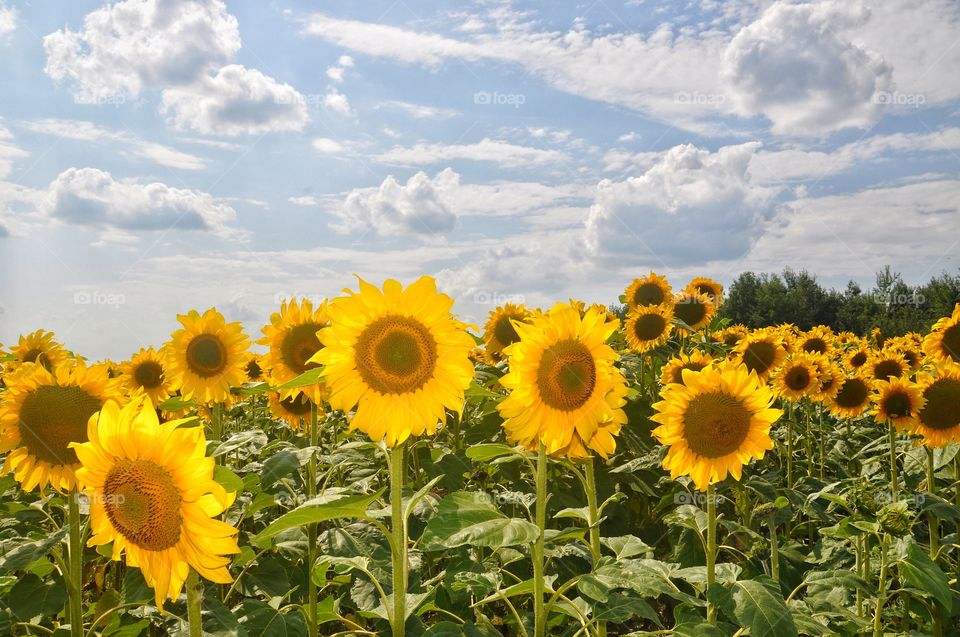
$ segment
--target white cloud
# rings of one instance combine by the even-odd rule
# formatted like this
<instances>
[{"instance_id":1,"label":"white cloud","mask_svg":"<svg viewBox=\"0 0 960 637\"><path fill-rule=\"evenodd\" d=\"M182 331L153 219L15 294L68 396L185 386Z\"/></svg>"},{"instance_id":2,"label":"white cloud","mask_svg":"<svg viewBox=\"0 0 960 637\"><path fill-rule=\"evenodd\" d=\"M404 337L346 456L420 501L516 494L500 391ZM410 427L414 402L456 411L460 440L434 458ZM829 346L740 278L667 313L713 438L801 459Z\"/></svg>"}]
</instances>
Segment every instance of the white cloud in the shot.
<instances>
[{"instance_id":1,"label":"white cloud","mask_svg":"<svg viewBox=\"0 0 960 637\"><path fill-rule=\"evenodd\" d=\"M70 224L117 230L164 230L174 226L180 229L202 230L224 234L228 233L227 224L237 216L233 208L217 201L210 194L193 190L174 188L159 182L141 184L131 181L116 181L110 173L92 168L70 168L58 175L50 184L42 206L42 211L50 217Z\"/></svg>"},{"instance_id":2,"label":"white cloud","mask_svg":"<svg viewBox=\"0 0 960 637\"><path fill-rule=\"evenodd\" d=\"M350 115L352 111L348 100L346 96L340 93L334 88L330 88L324 98L323 104L327 109L343 115Z\"/></svg>"},{"instance_id":3,"label":"white cloud","mask_svg":"<svg viewBox=\"0 0 960 637\"><path fill-rule=\"evenodd\" d=\"M8 7L3 4L0 4L0 37L1 37L13 32L16 28L17 20L17 12L15 7Z\"/></svg>"},{"instance_id":4,"label":"white cloud","mask_svg":"<svg viewBox=\"0 0 960 637\"><path fill-rule=\"evenodd\" d=\"M342 82L345 68L337 66L331 66L333 67L328 67L325 73L328 78L336 82Z\"/></svg>"},{"instance_id":5,"label":"white cloud","mask_svg":"<svg viewBox=\"0 0 960 637\"><path fill-rule=\"evenodd\" d=\"M29 156L28 152L14 145L12 136L4 126L0 124L0 179L4 179L8 177L12 170L13 163L17 160Z\"/></svg>"},{"instance_id":6,"label":"white cloud","mask_svg":"<svg viewBox=\"0 0 960 637\"><path fill-rule=\"evenodd\" d=\"M311 207L318 205L318 201L316 197L307 195L303 196L293 197L288 197L288 201L292 204L299 206Z\"/></svg>"},{"instance_id":7,"label":"white cloud","mask_svg":"<svg viewBox=\"0 0 960 637\"><path fill-rule=\"evenodd\" d=\"M318 152L322 154L334 154L342 152L344 150L344 146L338 141L328 138L316 138L311 142L312 147Z\"/></svg>"},{"instance_id":8,"label":"white cloud","mask_svg":"<svg viewBox=\"0 0 960 637\"><path fill-rule=\"evenodd\" d=\"M471 144L454 144L420 143L410 147L395 147L373 157L379 163L402 165L427 165L458 160L480 161L493 162L505 167L520 167L535 164L545 164L569 161L569 156L560 151L535 148L485 138L479 142Z\"/></svg>"},{"instance_id":9,"label":"white cloud","mask_svg":"<svg viewBox=\"0 0 960 637\"><path fill-rule=\"evenodd\" d=\"M162 112L170 114L172 121L177 128L194 130L203 134L224 136L255 135L276 132L302 130L309 119L304 98L294 87L279 82L257 70L238 65L228 65L218 70L214 76L205 75L191 84L164 90Z\"/></svg>"},{"instance_id":10,"label":"white cloud","mask_svg":"<svg viewBox=\"0 0 960 637\"><path fill-rule=\"evenodd\" d=\"M180 2L167 2L156 0L127 0L99 8L85 16L82 30L76 32L66 28L46 36L43 42L47 57L45 72L56 81L69 81L77 98L96 99L119 95L136 96L145 88L189 83L212 68L227 61L242 47L236 18L228 13L221 0L195 0Z\"/></svg>"},{"instance_id":11,"label":"white cloud","mask_svg":"<svg viewBox=\"0 0 960 637\"><path fill-rule=\"evenodd\" d=\"M461 113L454 109L426 105L396 100L385 102L377 107L393 108L402 111L415 118L420 119L445 119L459 116Z\"/></svg>"},{"instance_id":12,"label":"white cloud","mask_svg":"<svg viewBox=\"0 0 960 637\"><path fill-rule=\"evenodd\" d=\"M458 215L450 208L450 193L459 186L459 175L448 167L431 179L425 172L418 172L403 185L392 176L388 176L377 189L357 189L348 194L339 209L333 212L339 221L331 225L334 229L345 233L364 230L371 228L384 235L397 233L420 234L436 234L455 228Z\"/></svg>"},{"instance_id":13,"label":"white cloud","mask_svg":"<svg viewBox=\"0 0 960 637\"><path fill-rule=\"evenodd\" d=\"M619 182L604 180L598 184L596 198L585 223L587 244L598 262L622 265L657 263L663 265L704 263L711 260L736 258L745 254L761 231L761 223L774 212L777 189L752 183L748 173L749 162L761 144L752 142L740 145L723 147L714 153L688 144L672 148L654 165L642 175Z\"/></svg>"}]
</instances>

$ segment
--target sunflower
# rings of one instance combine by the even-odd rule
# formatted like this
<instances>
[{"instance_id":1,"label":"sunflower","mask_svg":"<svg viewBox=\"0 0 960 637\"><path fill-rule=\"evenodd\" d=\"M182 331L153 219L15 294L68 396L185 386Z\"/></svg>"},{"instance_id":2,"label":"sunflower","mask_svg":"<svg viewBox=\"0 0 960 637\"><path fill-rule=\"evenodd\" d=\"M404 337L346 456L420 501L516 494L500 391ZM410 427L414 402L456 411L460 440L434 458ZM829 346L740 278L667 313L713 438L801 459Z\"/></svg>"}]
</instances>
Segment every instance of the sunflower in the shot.
<instances>
[{"instance_id":1,"label":"sunflower","mask_svg":"<svg viewBox=\"0 0 960 637\"><path fill-rule=\"evenodd\" d=\"M263 355L252 355L246 365L245 369L247 382L257 383L265 380L266 372L265 364Z\"/></svg>"},{"instance_id":2,"label":"sunflower","mask_svg":"<svg viewBox=\"0 0 960 637\"><path fill-rule=\"evenodd\" d=\"M139 568L147 584L154 589L156 603L161 609L166 599L177 600L190 567L214 583L228 584L233 580L227 569L231 554L240 553L236 538L238 529L216 518L231 505L235 497L214 480L214 459L205 456L206 443L202 427L179 427L184 421L159 422L155 411L146 397L138 396L122 409L112 402L105 405L98 418L90 419L86 442L71 446L82 464L76 475L90 501L91 536L87 546L112 545L112 559L117 560L125 553L127 565Z\"/></svg>"},{"instance_id":3,"label":"sunflower","mask_svg":"<svg viewBox=\"0 0 960 637\"><path fill-rule=\"evenodd\" d=\"M738 343L734 350L734 359L738 360L746 366L748 370L756 373L761 380L765 380L783 361L787 354L782 338L777 330L768 328L753 331Z\"/></svg>"},{"instance_id":4,"label":"sunflower","mask_svg":"<svg viewBox=\"0 0 960 637\"><path fill-rule=\"evenodd\" d=\"M266 358L266 365L271 371L271 377L279 384L289 382L305 372L319 366L310 360L323 347L318 337L318 332L328 324L326 301L314 308L310 300L303 299L299 303L295 300L283 303L279 312L272 313L269 324L262 328L264 336L257 342L270 348ZM284 397L289 397L304 392L316 404L321 404L324 397L324 388L318 383L310 386L283 391Z\"/></svg>"},{"instance_id":5,"label":"sunflower","mask_svg":"<svg viewBox=\"0 0 960 637\"><path fill-rule=\"evenodd\" d=\"M889 339L885 345L885 349L900 354L908 366L910 373L916 372L920 367L923 361L923 351L922 347L923 337L919 334L915 332L910 332L906 334Z\"/></svg>"},{"instance_id":6,"label":"sunflower","mask_svg":"<svg viewBox=\"0 0 960 637\"><path fill-rule=\"evenodd\" d=\"M839 391L845 378L845 373L838 363L822 355L814 355L813 357L818 369L818 380L820 381L818 389L810 394L810 398L822 404L830 404Z\"/></svg>"},{"instance_id":7,"label":"sunflower","mask_svg":"<svg viewBox=\"0 0 960 637\"><path fill-rule=\"evenodd\" d=\"M465 328L450 312L453 302L449 296L438 293L433 277L424 276L405 288L396 280L387 279L382 290L360 279L359 290L331 301L329 308L330 325L318 334L324 347L310 360L324 366L323 376L329 390L329 406L347 412L357 407L349 427L364 431L374 441L385 440L387 447L395 447L412 435L433 434L445 417L445 408L460 413L464 403L464 392L473 379L474 369L469 357L475 342Z\"/></svg>"},{"instance_id":8,"label":"sunflower","mask_svg":"<svg viewBox=\"0 0 960 637\"><path fill-rule=\"evenodd\" d=\"M310 420L312 403L308 397L302 392L295 392L289 395L278 392L269 392L267 396L270 412L276 418L286 423L294 430L302 430L304 423ZM267 380L272 387L278 384L272 376ZM318 405L318 414L323 415L322 407Z\"/></svg>"},{"instance_id":9,"label":"sunflower","mask_svg":"<svg viewBox=\"0 0 960 637\"><path fill-rule=\"evenodd\" d=\"M801 352L813 353L826 355L830 355L834 348L835 337L831 328L827 326L816 326L811 329L799 335L795 342L795 350Z\"/></svg>"},{"instance_id":10,"label":"sunflower","mask_svg":"<svg viewBox=\"0 0 960 637\"><path fill-rule=\"evenodd\" d=\"M69 491L76 486L75 470L78 466L77 456L69 445L73 442L85 442L87 438L87 422L108 400L120 401L122 396L116 381L108 379L103 369L88 368L79 363L75 365L61 365L52 373L41 365L29 365L5 379L8 385L0 411L0 453L10 451L0 473L12 473L26 492L38 487L42 490L48 485L59 491Z\"/></svg>"},{"instance_id":11,"label":"sunflower","mask_svg":"<svg viewBox=\"0 0 960 637\"><path fill-rule=\"evenodd\" d=\"M744 366L730 361L701 370L683 372L684 384L670 384L661 391L662 400L652 406L656 412L650 419L661 424L651 433L659 442L670 447L662 465L670 471L672 479L688 474L701 492L711 484L722 480L729 474L739 481L743 465L753 458L759 459L774 446L769 433L772 424L782 415L782 411L771 407L775 397L770 388Z\"/></svg>"},{"instance_id":12,"label":"sunflower","mask_svg":"<svg viewBox=\"0 0 960 637\"><path fill-rule=\"evenodd\" d=\"M142 389L155 407L159 405L171 395L170 385L166 378L165 372L166 358L151 347L146 349L142 349L129 360L121 365L121 378L127 392L132 395L137 389Z\"/></svg>"},{"instance_id":13,"label":"sunflower","mask_svg":"<svg viewBox=\"0 0 960 637\"><path fill-rule=\"evenodd\" d=\"M909 371L909 366L901 354L885 348L882 352L873 352L865 366L865 370L874 380L887 380L891 378L898 378L906 375Z\"/></svg>"},{"instance_id":14,"label":"sunflower","mask_svg":"<svg viewBox=\"0 0 960 637\"><path fill-rule=\"evenodd\" d=\"M960 363L960 304L957 304L950 316L939 319L932 328L931 332L924 337L922 347L928 358L935 363L947 363L956 364Z\"/></svg>"},{"instance_id":15,"label":"sunflower","mask_svg":"<svg viewBox=\"0 0 960 637\"><path fill-rule=\"evenodd\" d=\"M855 373L842 379L837 392L829 402L830 411L839 418L847 417L851 418L859 416L869 406L871 388L869 380L863 374Z\"/></svg>"},{"instance_id":16,"label":"sunflower","mask_svg":"<svg viewBox=\"0 0 960 637\"><path fill-rule=\"evenodd\" d=\"M912 432L917 424L917 416L925 402L920 387L910 381L897 377L886 380L879 380L874 383L872 400L873 407L871 411L877 422L883 424L889 422L902 431Z\"/></svg>"},{"instance_id":17,"label":"sunflower","mask_svg":"<svg viewBox=\"0 0 960 637\"><path fill-rule=\"evenodd\" d=\"M711 334L712 340L716 342L721 343L729 347L734 347L749 333L749 329L745 326L739 325L732 325Z\"/></svg>"},{"instance_id":18,"label":"sunflower","mask_svg":"<svg viewBox=\"0 0 960 637\"><path fill-rule=\"evenodd\" d=\"M716 312L716 304L705 294L683 292L674 298L674 315L695 331L699 330L709 325ZM685 328L678 328L681 332L687 332Z\"/></svg>"},{"instance_id":19,"label":"sunflower","mask_svg":"<svg viewBox=\"0 0 960 637\"><path fill-rule=\"evenodd\" d=\"M649 306L670 306L673 302L672 289L666 278L651 271L646 277L635 279L626 289L624 295L625 302L630 309Z\"/></svg>"},{"instance_id":20,"label":"sunflower","mask_svg":"<svg viewBox=\"0 0 960 637\"><path fill-rule=\"evenodd\" d=\"M704 277L694 277L683 290L689 294L704 294L717 306L721 305L723 300L723 285L712 279Z\"/></svg>"},{"instance_id":21,"label":"sunflower","mask_svg":"<svg viewBox=\"0 0 960 637\"><path fill-rule=\"evenodd\" d=\"M796 353L789 356L775 374L774 387L779 395L793 402L798 401L804 397L817 392L820 388L819 367L814 356L808 353Z\"/></svg>"},{"instance_id":22,"label":"sunflower","mask_svg":"<svg viewBox=\"0 0 960 637\"><path fill-rule=\"evenodd\" d=\"M25 336L21 335L17 344L10 349L16 364L37 363L51 371L68 359L68 353L64 348L62 344L55 340L54 333L40 329Z\"/></svg>"},{"instance_id":23,"label":"sunflower","mask_svg":"<svg viewBox=\"0 0 960 637\"><path fill-rule=\"evenodd\" d=\"M942 447L954 442L960 441L960 368L952 365L941 365L936 370L936 376L924 372L918 380L924 401L924 405L917 414L918 423L914 432L923 436L922 444L931 447Z\"/></svg>"},{"instance_id":24,"label":"sunflower","mask_svg":"<svg viewBox=\"0 0 960 637\"><path fill-rule=\"evenodd\" d=\"M847 369L853 371L862 368L868 361L871 355L871 348L861 341L857 346L844 354L843 361Z\"/></svg>"},{"instance_id":25,"label":"sunflower","mask_svg":"<svg viewBox=\"0 0 960 637\"><path fill-rule=\"evenodd\" d=\"M520 339L513 325L514 321L527 323L533 318L534 313L521 304L505 303L489 313L487 322L484 327L483 338L488 359L493 365L504 359L503 350Z\"/></svg>"},{"instance_id":26,"label":"sunflower","mask_svg":"<svg viewBox=\"0 0 960 637\"><path fill-rule=\"evenodd\" d=\"M570 304L558 303L552 310L537 317L529 325L517 324L521 340L509 348L510 370L499 382L511 392L498 406L508 439L529 449L542 442L550 455L566 454L581 458L589 448L605 458L615 449L615 437L627 419L622 407L626 403L627 384L621 372L614 365L618 355L605 342L617 330L619 321L608 321L605 313L590 307L583 316Z\"/></svg>"},{"instance_id":27,"label":"sunflower","mask_svg":"<svg viewBox=\"0 0 960 637\"><path fill-rule=\"evenodd\" d=\"M172 389L178 389L184 398L206 404L225 402L230 398L230 387L242 385L246 377L245 367L249 356L247 351L249 342L239 322L227 323L222 315L214 308L210 308L201 316L196 310L184 315L178 315L178 321L184 326L172 334L171 341L165 348L167 356L167 370Z\"/></svg>"},{"instance_id":28,"label":"sunflower","mask_svg":"<svg viewBox=\"0 0 960 637\"><path fill-rule=\"evenodd\" d=\"M689 353L681 353L677 356L670 359L663 365L660 375L660 383L665 386L671 384L683 384L682 370L688 369L694 371L699 371L713 364L717 361L714 357L700 350L695 349Z\"/></svg>"},{"instance_id":29,"label":"sunflower","mask_svg":"<svg viewBox=\"0 0 960 637\"><path fill-rule=\"evenodd\" d=\"M625 326L626 340L630 348L637 352L641 353L654 348L666 342L670 335L674 326L672 322L673 308L658 306L646 306L631 310L628 314Z\"/></svg>"}]
</instances>

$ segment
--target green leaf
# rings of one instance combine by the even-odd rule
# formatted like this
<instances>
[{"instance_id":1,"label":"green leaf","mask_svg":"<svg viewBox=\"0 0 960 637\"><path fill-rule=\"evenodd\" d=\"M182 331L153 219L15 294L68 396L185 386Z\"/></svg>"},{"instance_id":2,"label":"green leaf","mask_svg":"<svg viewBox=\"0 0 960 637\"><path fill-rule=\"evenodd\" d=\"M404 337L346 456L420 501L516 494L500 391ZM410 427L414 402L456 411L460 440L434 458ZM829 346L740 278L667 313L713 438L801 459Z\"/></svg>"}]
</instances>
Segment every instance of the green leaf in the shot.
<instances>
[{"instance_id":1,"label":"green leaf","mask_svg":"<svg viewBox=\"0 0 960 637\"><path fill-rule=\"evenodd\" d=\"M48 554L66 535L69 529L65 526L57 531L45 537L35 541L28 541L13 548L0 561L0 574L24 569L32 563Z\"/></svg>"},{"instance_id":2,"label":"green leaf","mask_svg":"<svg viewBox=\"0 0 960 637\"><path fill-rule=\"evenodd\" d=\"M752 634L767 637L795 637L798 633L791 614L776 584L767 577L762 576L755 579L738 581L734 585L735 616L742 625L750 628Z\"/></svg>"},{"instance_id":3,"label":"green leaf","mask_svg":"<svg viewBox=\"0 0 960 637\"><path fill-rule=\"evenodd\" d=\"M238 475L228 468L222 465L216 465L214 468L214 480L218 482L227 492L238 493L244 490L244 482Z\"/></svg>"},{"instance_id":4,"label":"green leaf","mask_svg":"<svg viewBox=\"0 0 960 637\"><path fill-rule=\"evenodd\" d=\"M432 551L468 545L495 548L527 544L536 540L539 534L538 528L529 521L505 517L496 507L490 495L480 492L468 492L462 491L449 494L440 502L436 513L429 521L421 539L421 550Z\"/></svg>"},{"instance_id":5,"label":"green leaf","mask_svg":"<svg viewBox=\"0 0 960 637\"><path fill-rule=\"evenodd\" d=\"M930 594L948 613L952 607L952 596L949 584L946 576L923 549L910 538L905 557L898 562L898 569L901 576L908 582L917 588Z\"/></svg>"},{"instance_id":6,"label":"green leaf","mask_svg":"<svg viewBox=\"0 0 960 637\"><path fill-rule=\"evenodd\" d=\"M276 387L271 389L278 390L295 389L319 384L324 370L324 367L317 367L307 371L293 379Z\"/></svg>"},{"instance_id":7,"label":"green leaf","mask_svg":"<svg viewBox=\"0 0 960 637\"><path fill-rule=\"evenodd\" d=\"M726 637L726 633L718 627L708 623L700 623L696 624L688 623L684 623L678 625L673 628L673 634L684 637Z\"/></svg>"},{"instance_id":8,"label":"green leaf","mask_svg":"<svg viewBox=\"0 0 960 637\"><path fill-rule=\"evenodd\" d=\"M274 454L265 460L261 472L261 485L265 490L282 478L294 472L299 468L300 464L297 454L289 450L284 450Z\"/></svg>"},{"instance_id":9,"label":"green leaf","mask_svg":"<svg viewBox=\"0 0 960 637\"><path fill-rule=\"evenodd\" d=\"M295 611L287 613L283 613L262 602L250 600L245 600L242 606L239 622L245 629L248 635L260 637L298 637L307 635L307 629L302 614Z\"/></svg>"},{"instance_id":10,"label":"green leaf","mask_svg":"<svg viewBox=\"0 0 960 637\"><path fill-rule=\"evenodd\" d=\"M42 579L34 574L30 573L19 579L10 591L7 597L7 604L13 613L23 621L29 621L33 618L50 616L55 615L62 610L68 596L64 580L58 575Z\"/></svg>"},{"instance_id":11,"label":"green leaf","mask_svg":"<svg viewBox=\"0 0 960 637\"><path fill-rule=\"evenodd\" d=\"M159 405L159 409L169 412L175 413L194 407L195 403L191 400L187 400L176 395L165 400Z\"/></svg>"},{"instance_id":12,"label":"green leaf","mask_svg":"<svg viewBox=\"0 0 960 637\"><path fill-rule=\"evenodd\" d=\"M253 538L253 543L259 546L266 546L271 538L286 530L315 523L344 518L364 518L368 507L384 493L386 489L382 489L373 494L342 497L329 501L323 501L319 498L307 502L277 519Z\"/></svg>"},{"instance_id":13,"label":"green leaf","mask_svg":"<svg viewBox=\"0 0 960 637\"><path fill-rule=\"evenodd\" d=\"M601 538L601 543L606 546L614 552L618 560L634 557L638 555L644 555L653 548L635 536L626 535L617 537Z\"/></svg>"},{"instance_id":14,"label":"green leaf","mask_svg":"<svg viewBox=\"0 0 960 637\"><path fill-rule=\"evenodd\" d=\"M474 445L465 450L465 454L468 458L477 462L487 462L499 458L507 456L514 456L521 457L523 452L516 448L503 444L480 444Z\"/></svg>"}]
</instances>

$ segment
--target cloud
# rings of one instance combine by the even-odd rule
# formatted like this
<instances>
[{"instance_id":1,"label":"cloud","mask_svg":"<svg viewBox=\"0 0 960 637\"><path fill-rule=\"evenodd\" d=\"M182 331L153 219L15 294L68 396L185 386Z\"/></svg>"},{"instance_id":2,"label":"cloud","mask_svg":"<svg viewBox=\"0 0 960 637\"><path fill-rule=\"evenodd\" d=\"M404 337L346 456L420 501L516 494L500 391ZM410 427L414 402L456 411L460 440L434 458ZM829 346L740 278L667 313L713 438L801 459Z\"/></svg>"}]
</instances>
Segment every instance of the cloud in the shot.
<instances>
[{"instance_id":1,"label":"cloud","mask_svg":"<svg viewBox=\"0 0 960 637\"><path fill-rule=\"evenodd\" d=\"M218 70L214 76L204 75L191 84L163 90L161 112L170 115L173 124L179 129L189 129L203 134L224 136L257 135L271 132L298 131L303 129L309 119L305 99L297 90L288 84L282 84L257 70L238 65L228 65Z\"/></svg>"},{"instance_id":2,"label":"cloud","mask_svg":"<svg viewBox=\"0 0 960 637\"><path fill-rule=\"evenodd\" d=\"M316 197L307 195L304 196L290 197L289 196L288 201L294 205L301 206L310 207L318 205L318 201Z\"/></svg>"},{"instance_id":3,"label":"cloud","mask_svg":"<svg viewBox=\"0 0 960 637\"><path fill-rule=\"evenodd\" d=\"M338 141L328 138L315 138L311 144L316 151L322 154L334 154L342 152L344 150L344 146Z\"/></svg>"},{"instance_id":4,"label":"cloud","mask_svg":"<svg viewBox=\"0 0 960 637\"><path fill-rule=\"evenodd\" d=\"M1 37L13 32L16 28L17 22L17 12L15 7L8 7L1 3L0 4L0 37Z\"/></svg>"},{"instance_id":5,"label":"cloud","mask_svg":"<svg viewBox=\"0 0 960 637\"><path fill-rule=\"evenodd\" d=\"M762 229L761 222L773 214L778 190L753 183L747 173L751 159L761 145L757 141L739 145L722 147L714 153L688 144L674 147L642 175L619 182L604 180L598 184L595 202L585 222L587 245L597 262L620 265L648 265L652 262L661 266L705 263L711 260L736 258L746 253Z\"/></svg>"},{"instance_id":6,"label":"cloud","mask_svg":"<svg viewBox=\"0 0 960 637\"><path fill-rule=\"evenodd\" d=\"M350 115L352 111L350 104L346 96L340 93L332 86L324 97L323 103L326 108L342 115Z\"/></svg>"},{"instance_id":7,"label":"cloud","mask_svg":"<svg viewBox=\"0 0 960 637\"><path fill-rule=\"evenodd\" d=\"M451 208L449 202L451 192L459 186L459 175L448 167L431 179L425 172L418 172L403 185L392 176L388 176L377 189L356 189L348 194L339 209L333 212L339 220L331 226L339 232L348 233L372 228L379 234L386 235L399 233L410 234L435 234L453 229L457 222L457 215Z\"/></svg>"},{"instance_id":8,"label":"cloud","mask_svg":"<svg viewBox=\"0 0 960 637\"><path fill-rule=\"evenodd\" d=\"M354 64L353 60L350 56L344 55L338 59L338 64L327 68L326 72L326 76L330 79L336 82L342 82L347 68L351 68Z\"/></svg>"},{"instance_id":9,"label":"cloud","mask_svg":"<svg viewBox=\"0 0 960 637\"><path fill-rule=\"evenodd\" d=\"M28 152L14 145L12 136L6 128L0 125L0 179L4 179L8 177L12 170L13 163L17 160L29 156Z\"/></svg>"},{"instance_id":10,"label":"cloud","mask_svg":"<svg viewBox=\"0 0 960 637\"><path fill-rule=\"evenodd\" d=\"M449 162L455 160L463 160L493 162L505 167L520 167L535 164L544 164L564 162L570 159L565 153L555 150L547 150L508 143L485 138L479 142L471 144L420 143L410 147L396 147L374 156L375 160L381 163L400 165L426 165Z\"/></svg>"},{"instance_id":11,"label":"cloud","mask_svg":"<svg viewBox=\"0 0 960 637\"><path fill-rule=\"evenodd\" d=\"M229 13L221 0L195 0L180 2L163 2L151 0L126 0L94 10L85 16L82 30L75 32L66 27L43 38L47 59L45 71L54 81L69 81L77 98L93 100L114 96L137 96L144 88L186 84L229 60L242 46L236 18Z\"/></svg>"},{"instance_id":12,"label":"cloud","mask_svg":"<svg viewBox=\"0 0 960 637\"><path fill-rule=\"evenodd\" d=\"M454 109L419 104L403 101L394 100L385 102L376 108L391 108L402 111L415 118L420 119L445 119L459 116L461 113Z\"/></svg>"},{"instance_id":13,"label":"cloud","mask_svg":"<svg viewBox=\"0 0 960 637\"><path fill-rule=\"evenodd\" d=\"M41 208L49 217L71 224L105 229L128 230L164 230L174 226L180 229L198 230L227 234L227 224L236 219L236 211L231 207L219 202L207 193L193 190L174 188L158 182L142 184L131 181L117 181L107 172L92 168L70 168L58 175L49 186Z\"/></svg>"}]
</instances>

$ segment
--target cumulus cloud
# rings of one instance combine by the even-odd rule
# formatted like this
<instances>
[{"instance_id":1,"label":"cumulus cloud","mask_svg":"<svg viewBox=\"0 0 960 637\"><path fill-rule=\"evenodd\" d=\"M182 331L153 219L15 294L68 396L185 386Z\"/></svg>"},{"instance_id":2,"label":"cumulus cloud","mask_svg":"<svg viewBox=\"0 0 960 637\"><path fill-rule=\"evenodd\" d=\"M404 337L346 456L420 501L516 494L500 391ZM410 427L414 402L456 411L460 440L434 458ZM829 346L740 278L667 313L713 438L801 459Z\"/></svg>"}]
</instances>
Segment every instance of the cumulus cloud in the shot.
<instances>
[{"instance_id":1,"label":"cumulus cloud","mask_svg":"<svg viewBox=\"0 0 960 637\"><path fill-rule=\"evenodd\" d=\"M341 207L333 212L339 221L331 225L335 230L346 233L372 228L380 234L434 234L454 229L458 217L450 205L451 192L459 186L459 175L449 167L431 178L425 172L418 172L403 185L392 176L388 176L378 188L353 190L347 195Z\"/></svg>"},{"instance_id":2,"label":"cumulus cloud","mask_svg":"<svg viewBox=\"0 0 960 637\"><path fill-rule=\"evenodd\" d=\"M264 134L269 132L296 131L302 130L308 120L305 98L293 87L279 82L257 70L238 65L228 65L218 70L215 75L201 77L191 84L163 90L161 111L169 115L176 128L193 130L203 134L231 136Z\"/></svg>"},{"instance_id":3,"label":"cumulus cloud","mask_svg":"<svg viewBox=\"0 0 960 637\"><path fill-rule=\"evenodd\" d=\"M28 156L28 152L20 148L13 143L13 138L8 129L7 129L0 123L0 179L5 179L10 175L13 164L16 160Z\"/></svg>"},{"instance_id":4,"label":"cumulus cloud","mask_svg":"<svg viewBox=\"0 0 960 637\"><path fill-rule=\"evenodd\" d=\"M674 147L642 175L617 182L603 180L598 184L595 202L586 220L586 244L598 261L622 265L655 263L664 266L703 263L715 259L731 259L745 254L761 231L761 223L774 212L777 189L752 183L748 173L750 160L760 146L756 141L745 144L723 147L714 153L688 144Z\"/></svg>"},{"instance_id":5,"label":"cumulus cloud","mask_svg":"<svg viewBox=\"0 0 960 637\"><path fill-rule=\"evenodd\" d=\"M107 172L92 168L70 168L58 175L49 186L41 208L49 217L71 224L107 229L126 230L162 230L175 226L180 229L210 231L222 234L227 232L227 224L235 219L236 213L233 208L214 199L210 194L194 190L174 188L159 182L141 184L131 181L117 181Z\"/></svg>"},{"instance_id":6,"label":"cumulus cloud","mask_svg":"<svg viewBox=\"0 0 960 637\"><path fill-rule=\"evenodd\" d=\"M341 152L344 150L344 146L338 141L328 138L315 138L310 145L319 153L324 154L333 154Z\"/></svg>"},{"instance_id":7,"label":"cumulus cloud","mask_svg":"<svg viewBox=\"0 0 960 637\"><path fill-rule=\"evenodd\" d=\"M13 7L8 7L4 4L0 3L0 37L12 32L16 29L17 17L17 10Z\"/></svg>"},{"instance_id":8,"label":"cumulus cloud","mask_svg":"<svg viewBox=\"0 0 960 637\"><path fill-rule=\"evenodd\" d=\"M772 122L773 132L792 134L819 134L846 127L867 127L878 118L884 93L891 88L892 71L879 55L837 35L837 29L862 25L869 19L866 10L854 11L831 2L796 4L777 2L769 7L758 20L744 28L734 37L725 53L724 72L733 88L734 104L744 116L762 113Z\"/></svg>"},{"instance_id":9,"label":"cumulus cloud","mask_svg":"<svg viewBox=\"0 0 960 637\"><path fill-rule=\"evenodd\" d=\"M422 143L409 147L396 147L374 156L375 160L381 163L401 165L426 165L457 160L464 160L493 162L505 167L519 167L535 164L542 164L567 161L570 157L561 151L535 148L485 138L479 142L471 144L454 144Z\"/></svg>"},{"instance_id":10,"label":"cumulus cloud","mask_svg":"<svg viewBox=\"0 0 960 637\"><path fill-rule=\"evenodd\" d=\"M334 88L330 88L324 97L323 104L327 109L342 115L350 115L352 111L348 98Z\"/></svg>"}]
</instances>

